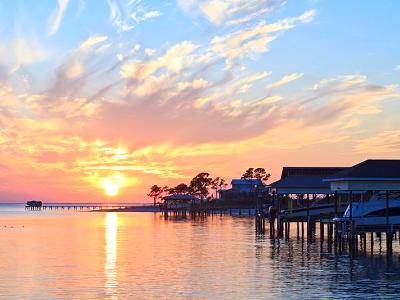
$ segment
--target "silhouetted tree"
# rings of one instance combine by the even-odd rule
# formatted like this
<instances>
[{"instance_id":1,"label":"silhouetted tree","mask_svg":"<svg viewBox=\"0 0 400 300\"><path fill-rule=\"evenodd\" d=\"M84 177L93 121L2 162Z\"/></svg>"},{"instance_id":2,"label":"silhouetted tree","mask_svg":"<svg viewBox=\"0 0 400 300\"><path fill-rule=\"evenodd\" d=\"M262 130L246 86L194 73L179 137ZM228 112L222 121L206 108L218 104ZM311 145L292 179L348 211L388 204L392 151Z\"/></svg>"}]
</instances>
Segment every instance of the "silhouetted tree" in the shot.
<instances>
[{"instance_id":1,"label":"silhouetted tree","mask_svg":"<svg viewBox=\"0 0 400 300\"><path fill-rule=\"evenodd\" d=\"M191 193L191 189L190 188L187 184L183 183L181 183L174 187L169 189L168 192L170 194L189 194Z\"/></svg>"},{"instance_id":2,"label":"silhouetted tree","mask_svg":"<svg viewBox=\"0 0 400 300\"><path fill-rule=\"evenodd\" d=\"M147 195L147 196L152 197L154 202L154 206L156 205L156 201L159 199L162 199L163 195L163 193L169 188L167 187L161 187L157 185L153 185L150 189L150 191Z\"/></svg>"},{"instance_id":3,"label":"silhouetted tree","mask_svg":"<svg viewBox=\"0 0 400 300\"><path fill-rule=\"evenodd\" d=\"M245 171L246 172L242 175L241 179L251 180L252 179L259 179L264 184L267 182L270 176L270 174L266 172L267 171L263 168L250 168Z\"/></svg>"},{"instance_id":4,"label":"silhouetted tree","mask_svg":"<svg viewBox=\"0 0 400 300\"><path fill-rule=\"evenodd\" d=\"M222 189L222 188L227 186L227 185L224 178L219 177L215 177L217 178L212 179L211 183L211 187L214 191L215 189L215 198L217 198L217 194L218 190Z\"/></svg>"},{"instance_id":5,"label":"silhouetted tree","mask_svg":"<svg viewBox=\"0 0 400 300\"><path fill-rule=\"evenodd\" d=\"M241 179L247 179L245 180L253 179L254 177L254 168L248 168L245 172L241 177Z\"/></svg>"},{"instance_id":6,"label":"silhouetted tree","mask_svg":"<svg viewBox=\"0 0 400 300\"><path fill-rule=\"evenodd\" d=\"M191 181L189 186L193 195L198 196L202 198L206 198L209 192L208 191L209 187L211 186L212 180L209 173L205 172L202 172L195 176Z\"/></svg>"}]
</instances>

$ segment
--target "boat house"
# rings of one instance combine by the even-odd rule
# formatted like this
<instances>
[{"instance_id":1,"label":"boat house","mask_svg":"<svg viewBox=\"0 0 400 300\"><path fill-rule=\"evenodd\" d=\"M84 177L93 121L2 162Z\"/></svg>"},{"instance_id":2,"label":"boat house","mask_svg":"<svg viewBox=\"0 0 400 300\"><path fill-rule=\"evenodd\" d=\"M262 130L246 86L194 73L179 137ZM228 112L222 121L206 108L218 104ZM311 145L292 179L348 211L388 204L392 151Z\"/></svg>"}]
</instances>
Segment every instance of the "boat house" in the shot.
<instances>
[{"instance_id":1,"label":"boat house","mask_svg":"<svg viewBox=\"0 0 400 300\"><path fill-rule=\"evenodd\" d=\"M200 201L199 199L192 195L182 194L172 194L174 195L170 195L163 198L164 204L164 209L170 210L183 209L187 209L194 205Z\"/></svg>"},{"instance_id":2,"label":"boat house","mask_svg":"<svg viewBox=\"0 0 400 300\"><path fill-rule=\"evenodd\" d=\"M349 201L349 208L342 217L336 218L336 222L342 223L342 228L349 228L351 240L356 239L356 235L361 232L364 236L364 244L366 239L366 232L371 231L371 245L373 245L373 232L386 232L386 248L388 252L392 252L392 241L394 233L400 229L400 160L366 160L347 169L337 173L324 180L330 184L331 191L346 193ZM354 193L358 193L362 197L354 198Z\"/></svg>"},{"instance_id":3,"label":"boat house","mask_svg":"<svg viewBox=\"0 0 400 300\"><path fill-rule=\"evenodd\" d=\"M375 160L369 159L332 175L325 179L324 182L330 183L330 189L333 191L344 191L348 192L355 191L400 191L400 160Z\"/></svg>"},{"instance_id":4,"label":"boat house","mask_svg":"<svg viewBox=\"0 0 400 300\"><path fill-rule=\"evenodd\" d=\"M236 202L245 201L254 201L256 195L260 195L267 194L268 190L260 179L233 179L231 182L231 188L229 189L219 190L219 196L222 201L232 201Z\"/></svg>"},{"instance_id":5,"label":"boat house","mask_svg":"<svg viewBox=\"0 0 400 300\"><path fill-rule=\"evenodd\" d=\"M333 196L334 192L331 190L329 182L325 182L324 179L331 176L336 173L348 169L345 167L283 167L280 180L268 185L275 197L274 204L279 210L283 209L287 209L291 215L294 213L293 209L298 209L299 216L310 216L309 208L313 206L312 214L330 213L337 212L337 209L344 208L347 204L340 201L337 204L338 199Z\"/></svg>"}]
</instances>

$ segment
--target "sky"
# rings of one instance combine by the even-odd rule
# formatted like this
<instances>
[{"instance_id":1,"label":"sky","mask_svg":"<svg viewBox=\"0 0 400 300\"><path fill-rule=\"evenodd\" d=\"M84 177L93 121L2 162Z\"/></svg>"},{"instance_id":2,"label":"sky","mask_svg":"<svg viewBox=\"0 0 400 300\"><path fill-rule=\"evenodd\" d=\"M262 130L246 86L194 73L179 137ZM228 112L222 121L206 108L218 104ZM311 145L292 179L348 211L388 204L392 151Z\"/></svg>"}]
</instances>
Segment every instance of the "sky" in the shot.
<instances>
[{"instance_id":1,"label":"sky","mask_svg":"<svg viewBox=\"0 0 400 300\"><path fill-rule=\"evenodd\" d=\"M239 177L248 167L263 167L271 173L271 181L279 178L282 166L349 166L369 158L400 158L400 34L399 1L325 0L181 0L174 1L106 0L0 0L0 202L23 202L33 199L49 202L144 202L150 186L154 184L171 186L188 181L200 171L229 180Z\"/></svg>"}]
</instances>

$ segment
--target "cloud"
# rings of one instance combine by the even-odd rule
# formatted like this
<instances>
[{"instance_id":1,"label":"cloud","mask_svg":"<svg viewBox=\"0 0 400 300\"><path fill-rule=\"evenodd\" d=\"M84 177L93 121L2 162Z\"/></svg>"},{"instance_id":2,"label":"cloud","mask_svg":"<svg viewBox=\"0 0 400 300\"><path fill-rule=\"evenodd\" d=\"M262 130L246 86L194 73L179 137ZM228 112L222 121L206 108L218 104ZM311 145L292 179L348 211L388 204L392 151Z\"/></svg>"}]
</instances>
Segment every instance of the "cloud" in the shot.
<instances>
[{"instance_id":1,"label":"cloud","mask_svg":"<svg viewBox=\"0 0 400 300\"><path fill-rule=\"evenodd\" d=\"M161 12L157 11L148 11L150 12L146 12L143 16L144 19L147 19L156 17L161 16Z\"/></svg>"},{"instance_id":2,"label":"cloud","mask_svg":"<svg viewBox=\"0 0 400 300\"><path fill-rule=\"evenodd\" d=\"M123 1L119 3L113 0L106 0L109 6L110 12L109 19L112 25L116 27L120 32L126 32L131 30L138 26L141 23L147 20L155 18L161 16L162 14L159 10L150 10L147 4L146 6L141 5L140 1L134 1L126 2L128 1Z\"/></svg>"},{"instance_id":3,"label":"cloud","mask_svg":"<svg viewBox=\"0 0 400 300\"><path fill-rule=\"evenodd\" d=\"M394 69L396 71L400 71L400 64L398 65L396 65Z\"/></svg>"},{"instance_id":4,"label":"cloud","mask_svg":"<svg viewBox=\"0 0 400 300\"><path fill-rule=\"evenodd\" d=\"M87 51L93 47L93 46L103 42L107 40L108 38L107 36L93 35L79 45L79 50L84 52Z\"/></svg>"},{"instance_id":5,"label":"cloud","mask_svg":"<svg viewBox=\"0 0 400 300\"><path fill-rule=\"evenodd\" d=\"M3 46L0 46L0 55L2 58L2 62L8 65L11 65L14 69L18 69L19 67L39 63L45 61L50 55L49 51L44 47L43 43L38 40L34 37L24 36L17 36L9 43Z\"/></svg>"},{"instance_id":6,"label":"cloud","mask_svg":"<svg viewBox=\"0 0 400 300\"><path fill-rule=\"evenodd\" d=\"M149 59L144 56L138 70L121 79L127 89L135 88L136 93L126 93L119 88L115 90L107 89L110 73L104 63L96 64L96 73L91 68L91 60L82 60L84 68L80 76L72 78L60 75L60 82L39 94L17 92L10 84L1 86L0 97L7 100L0 103L0 125L3 129L0 133L0 160L8 171L6 177L0 174L3 184L8 184L10 190L18 191L12 182L18 182L15 173L35 191L39 181L53 188L45 194L54 200L62 194L64 202L69 197L101 198L101 183L103 179L119 175L127 179L122 200L141 196L131 187L137 184L139 190L145 188L149 183L172 184L176 181L192 176L207 165L209 171L219 175L226 175L249 164L255 157L259 159L269 152L269 158L277 152L300 150L311 145L318 147L337 145L342 147L351 140L352 131L363 126L371 116L359 114L361 107L378 105L381 101L395 97L399 98L397 88L393 86L380 86L370 83L364 75L349 75L321 80L310 88L299 91L294 96L268 95L259 99L242 100L238 92L231 89L231 85L251 84L269 77L268 71L240 74L221 68L211 60L204 60L201 47L188 42L172 45L162 53ZM353 151L363 151L367 144L378 145L384 140L390 152L397 147L398 133L392 132L375 141L365 141ZM97 81L96 89L90 92L100 95L91 99L80 86L86 82ZM59 67L60 72L71 64L70 57ZM216 71L229 74L222 80L215 76ZM210 98L204 105L195 105L202 98ZM146 86L146 92L138 93L140 86ZM233 161L238 161L234 168L229 168ZM70 192L72 185L78 193ZM80 53L79 46L74 53ZM131 83L138 80L138 85Z\"/></svg>"},{"instance_id":7,"label":"cloud","mask_svg":"<svg viewBox=\"0 0 400 300\"><path fill-rule=\"evenodd\" d=\"M305 124L317 124L321 123L328 124L334 124L337 126L343 126L343 122L348 122L348 118L354 118L355 115L367 115L381 113L380 103L389 99L398 99L400 96L397 85L392 85L382 86L373 84L369 82L366 76L362 75L345 75L334 78L320 80L307 95L302 96L303 100L297 108L297 112L293 111L292 113L304 113Z\"/></svg>"},{"instance_id":8,"label":"cloud","mask_svg":"<svg viewBox=\"0 0 400 300\"><path fill-rule=\"evenodd\" d=\"M355 147L355 150L360 153L365 153L369 154L374 153L378 154L383 153L399 153L400 149L400 130L396 129L397 130L385 130L376 134L375 136L365 138L358 141Z\"/></svg>"},{"instance_id":9,"label":"cloud","mask_svg":"<svg viewBox=\"0 0 400 300\"><path fill-rule=\"evenodd\" d=\"M57 0L58 6L57 10L51 14L48 21L49 23L49 27L48 31L49 35L51 35L55 34L58 30L62 21L65 10L68 6L69 0Z\"/></svg>"},{"instance_id":10,"label":"cloud","mask_svg":"<svg viewBox=\"0 0 400 300\"><path fill-rule=\"evenodd\" d=\"M305 74L303 73L293 73L284 76L279 80L267 86L268 89L277 88L287 84L287 83L291 82L300 78Z\"/></svg>"},{"instance_id":11,"label":"cloud","mask_svg":"<svg viewBox=\"0 0 400 300\"><path fill-rule=\"evenodd\" d=\"M125 78L129 78L137 80L142 80L148 76L152 75L159 70L163 68L169 72L176 73L180 72L184 67L190 66L190 64L194 62L195 58L194 52L198 47L197 45L189 41L183 41L171 47L166 51L164 55L157 58L153 60L136 60L130 61L126 63L122 66L121 75Z\"/></svg>"},{"instance_id":12,"label":"cloud","mask_svg":"<svg viewBox=\"0 0 400 300\"><path fill-rule=\"evenodd\" d=\"M216 25L231 26L249 22L258 17L270 13L286 3L286 0L214 0L194 1L180 0L179 4L182 9L187 12L199 11L212 23Z\"/></svg>"},{"instance_id":13,"label":"cloud","mask_svg":"<svg viewBox=\"0 0 400 300\"><path fill-rule=\"evenodd\" d=\"M177 88L179 90L184 90L189 88L194 89L204 88L210 85L210 84L208 81L201 78L200 79L196 79L190 82L179 82Z\"/></svg>"},{"instance_id":14,"label":"cloud","mask_svg":"<svg viewBox=\"0 0 400 300\"><path fill-rule=\"evenodd\" d=\"M258 24L248 28L232 32L222 36L217 36L213 38L211 42L212 50L217 53L226 58L230 64L235 58L243 58L266 52L269 50L269 44L277 38L276 34L293 28L300 23L310 22L315 15L315 10L305 12L301 15L297 17L287 18L270 24L262 22Z\"/></svg>"},{"instance_id":15,"label":"cloud","mask_svg":"<svg viewBox=\"0 0 400 300\"><path fill-rule=\"evenodd\" d=\"M269 72L265 71L263 72L259 72L237 79L236 81L232 82L231 87L232 93L237 92L242 93L246 93L252 86L254 82L260 81L264 79L272 74L272 72Z\"/></svg>"}]
</instances>

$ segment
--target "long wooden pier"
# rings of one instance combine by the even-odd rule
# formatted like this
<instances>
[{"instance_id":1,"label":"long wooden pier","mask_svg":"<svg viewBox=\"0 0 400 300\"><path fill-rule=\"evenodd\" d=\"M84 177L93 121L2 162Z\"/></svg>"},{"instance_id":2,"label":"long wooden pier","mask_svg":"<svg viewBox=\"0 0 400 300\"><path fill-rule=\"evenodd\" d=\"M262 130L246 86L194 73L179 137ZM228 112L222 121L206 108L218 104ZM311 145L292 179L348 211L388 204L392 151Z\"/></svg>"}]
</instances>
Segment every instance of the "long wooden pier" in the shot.
<instances>
[{"instance_id":1,"label":"long wooden pier","mask_svg":"<svg viewBox=\"0 0 400 300\"><path fill-rule=\"evenodd\" d=\"M36 206L25 206L25 210L30 210L34 211L39 210L37 211L44 210L76 210L74 211L81 210L89 210L94 211L98 210L127 209L131 209L136 208L139 206L129 205L113 205L85 204L46 204L48 205Z\"/></svg>"}]
</instances>

